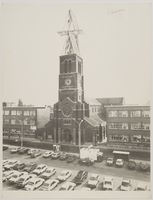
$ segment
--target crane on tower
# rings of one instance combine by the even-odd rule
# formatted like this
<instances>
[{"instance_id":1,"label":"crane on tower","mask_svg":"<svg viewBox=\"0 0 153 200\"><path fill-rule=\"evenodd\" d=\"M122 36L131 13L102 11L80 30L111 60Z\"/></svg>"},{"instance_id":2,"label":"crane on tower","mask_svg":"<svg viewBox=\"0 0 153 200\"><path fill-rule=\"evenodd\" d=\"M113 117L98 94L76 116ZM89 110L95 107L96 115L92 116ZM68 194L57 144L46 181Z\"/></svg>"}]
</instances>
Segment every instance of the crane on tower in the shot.
<instances>
[{"instance_id":1,"label":"crane on tower","mask_svg":"<svg viewBox=\"0 0 153 200\"><path fill-rule=\"evenodd\" d=\"M59 31L58 34L60 34L62 36L66 36L66 41L64 47L64 53L67 54L78 54L79 56L80 52L79 47L78 35L82 33L82 30L80 29L79 28L75 17L71 10L68 11L68 16L66 22L66 26L63 31Z\"/></svg>"}]
</instances>

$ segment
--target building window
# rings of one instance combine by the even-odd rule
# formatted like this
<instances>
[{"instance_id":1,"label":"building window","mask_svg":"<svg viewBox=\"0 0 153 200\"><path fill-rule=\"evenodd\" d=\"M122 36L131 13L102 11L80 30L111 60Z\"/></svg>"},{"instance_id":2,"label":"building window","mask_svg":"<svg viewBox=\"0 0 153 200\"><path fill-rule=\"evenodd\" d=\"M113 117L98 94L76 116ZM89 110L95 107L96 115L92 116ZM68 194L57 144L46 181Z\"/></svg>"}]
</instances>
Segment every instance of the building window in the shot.
<instances>
[{"instance_id":1,"label":"building window","mask_svg":"<svg viewBox=\"0 0 153 200\"><path fill-rule=\"evenodd\" d=\"M16 120L16 124L20 125L19 124L21 125L21 120L17 119Z\"/></svg>"},{"instance_id":2,"label":"building window","mask_svg":"<svg viewBox=\"0 0 153 200\"><path fill-rule=\"evenodd\" d=\"M109 129L116 129L127 130L128 128L128 124L126 123L109 123L108 126Z\"/></svg>"},{"instance_id":3,"label":"building window","mask_svg":"<svg viewBox=\"0 0 153 200\"><path fill-rule=\"evenodd\" d=\"M22 115L22 111L17 110L17 113L15 113L19 116Z\"/></svg>"},{"instance_id":4,"label":"building window","mask_svg":"<svg viewBox=\"0 0 153 200\"><path fill-rule=\"evenodd\" d=\"M108 114L109 117L117 117L118 115L117 116L117 111L109 111Z\"/></svg>"},{"instance_id":5,"label":"building window","mask_svg":"<svg viewBox=\"0 0 153 200\"><path fill-rule=\"evenodd\" d=\"M142 111L142 117L150 117L150 111L146 110L147 111Z\"/></svg>"},{"instance_id":6,"label":"building window","mask_svg":"<svg viewBox=\"0 0 153 200\"><path fill-rule=\"evenodd\" d=\"M118 111L118 117L128 117L128 111Z\"/></svg>"},{"instance_id":7,"label":"building window","mask_svg":"<svg viewBox=\"0 0 153 200\"><path fill-rule=\"evenodd\" d=\"M148 136L142 136L142 140L141 138L142 142L146 143L150 143L150 137Z\"/></svg>"},{"instance_id":8,"label":"building window","mask_svg":"<svg viewBox=\"0 0 153 200\"><path fill-rule=\"evenodd\" d=\"M16 110L12 110L11 113L11 115L16 115Z\"/></svg>"},{"instance_id":9,"label":"building window","mask_svg":"<svg viewBox=\"0 0 153 200\"><path fill-rule=\"evenodd\" d=\"M67 71L68 62L69 61L65 60L64 65L64 73L67 73L68 69Z\"/></svg>"},{"instance_id":10,"label":"building window","mask_svg":"<svg viewBox=\"0 0 153 200\"><path fill-rule=\"evenodd\" d=\"M141 112L139 111L131 111L131 117L140 117L141 116Z\"/></svg>"},{"instance_id":11,"label":"building window","mask_svg":"<svg viewBox=\"0 0 153 200\"><path fill-rule=\"evenodd\" d=\"M109 137L109 141L116 142L125 142L123 143L129 142L129 137L125 135L110 135Z\"/></svg>"},{"instance_id":12,"label":"building window","mask_svg":"<svg viewBox=\"0 0 153 200\"><path fill-rule=\"evenodd\" d=\"M141 135L135 135L131 136L131 142L136 143L141 143Z\"/></svg>"},{"instance_id":13,"label":"building window","mask_svg":"<svg viewBox=\"0 0 153 200\"><path fill-rule=\"evenodd\" d=\"M30 125L35 125L35 121L34 120L30 120Z\"/></svg>"},{"instance_id":14,"label":"building window","mask_svg":"<svg viewBox=\"0 0 153 200\"><path fill-rule=\"evenodd\" d=\"M9 115L9 110L4 110L4 115Z\"/></svg>"},{"instance_id":15,"label":"building window","mask_svg":"<svg viewBox=\"0 0 153 200\"><path fill-rule=\"evenodd\" d=\"M9 124L9 119L4 119L4 124Z\"/></svg>"},{"instance_id":16,"label":"building window","mask_svg":"<svg viewBox=\"0 0 153 200\"><path fill-rule=\"evenodd\" d=\"M24 116L29 116L29 111L24 111Z\"/></svg>"},{"instance_id":17,"label":"building window","mask_svg":"<svg viewBox=\"0 0 153 200\"><path fill-rule=\"evenodd\" d=\"M72 66L72 61L70 59L68 62L68 70L67 70L69 74L71 72Z\"/></svg>"},{"instance_id":18,"label":"building window","mask_svg":"<svg viewBox=\"0 0 153 200\"><path fill-rule=\"evenodd\" d=\"M70 125L71 123L71 119L64 119L63 121L64 125Z\"/></svg>"},{"instance_id":19,"label":"building window","mask_svg":"<svg viewBox=\"0 0 153 200\"><path fill-rule=\"evenodd\" d=\"M132 123L131 126L131 130L140 130L141 128L141 123Z\"/></svg>"},{"instance_id":20,"label":"building window","mask_svg":"<svg viewBox=\"0 0 153 200\"><path fill-rule=\"evenodd\" d=\"M30 116L35 116L36 115L35 111L30 111Z\"/></svg>"},{"instance_id":21,"label":"building window","mask_svg":"<svg viewBox=\"0 0 153 200\"><path fill-rule=\"evenodd\" d=\"M142 125L142 129L145 130L150 130L150 124L148 123L143 123Z\"/></svg>"},{"instance_id":22,"label":"building window","mask_svg":"<svg viewBox=\"0 0 153 200\"><path fill-rule=\"evenodd\" d=\"M13 126L16 122L16 120L15 119L11 119L11 123Z\"/></svg>"},{"instance_id":23,"label":"building window","mask_svg":"<svg viewBox=\"0 0 153 200\"><path fill-rule=\"evenodd\" d=\"M78 62L78 71L81 75L81 62Z\"/></svg>"}]
</instances>

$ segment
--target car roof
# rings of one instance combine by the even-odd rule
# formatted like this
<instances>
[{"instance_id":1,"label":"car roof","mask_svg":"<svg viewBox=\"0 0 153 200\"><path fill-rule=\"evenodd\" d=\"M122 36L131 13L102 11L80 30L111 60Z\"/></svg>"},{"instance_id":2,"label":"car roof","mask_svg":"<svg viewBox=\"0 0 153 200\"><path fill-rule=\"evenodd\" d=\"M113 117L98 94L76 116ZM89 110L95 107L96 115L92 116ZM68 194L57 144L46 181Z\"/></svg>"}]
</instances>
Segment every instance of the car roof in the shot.
<instances>
[{"instance_id":1,"label":"car roof","mask_svg":"<svg viewBox=\"0 0 153 200\"><path fill-rule=\"evenodd\" d=\"M144 188L146 187L146 184L141 182L138 182L138 183L137 187Z\"/></svg>"},{"instance_id":2,"label":"car roof","mask_svg":"<svg viewBox=\"0 0 153 200\"><path fill-rule=\"evenodd\" d=\"M52 170L56 168L53 167L47 167L47 170Z\"/></svg>"},{"instance_id":3,"label":"car roof","mask_svg":"<svg viewBox=\"0 0 153 200\"><path fill-rule=\"evenodd\" d=\"M65 188L69 186L75 186L77 184L70 182L65 182L62 186L62 187L66 187Z\"/></svg>"},{"instance_id":4,"label":"car roof","mask_svg":"<svg viewBox=\"0 0 153 200\"><path fill-rule=\"evenodd\" d=\"M123 159L118 159L115 161L123 161Z\"/></svg>"},{"instance_id":5,"label":"car roof","mask_svg":"<svg viewBox=\"0 0 153 200\"><path fill-rule=\"evenodd\" d=\"M37 178L32 178L31 177L30 182L34 182L38 180L44 180L41 178L35 177Z\"/></svg>"},{"instance_id":6,"label":"car roof","mask_svg":"<svg viewBox=\"0 0 153 200\"><path fill-rule=\"evenodd\" d=\"M89 176L91 177L95 177L95 178L99 176L98 174L93 173Z\"/></svg>"},{"instance_id":7,"label":"car roof","mask_svg":"<svg viewBox=\"0 0 153 200\"><path fill-rule=\"evenodd\" d=\"M48 180L44 182L49 184L53 182L60 182L56 179L48 179Z\"/></svg>"},{"instance_id":8,"label":"car roof","mask_svg":"<svg viewBox=\"0 0 153 200\"><path fill-rule=\"evenodd\" d=\"M123 178L122 182L128 182L129 184L130 180L130 179Z\"/></svg>"},{"instance_id":9,"label":"car roof","mask_svg":"<svg viewBox=\"0 0 153 200\"><path fill-rule=\"evenodd\" d=\"M62 170L61 173L65 173L70 172L70 170Z\"/></svg>"},{"instance_id":10,"label":"car roof","mask_svg":"<svg viewBox=\"0 0 153 200\"><path fill-rule=\"evenodd\" d=\"M105 179L103 180L108 181L112 181L114 179L111 177L107 176L103 178Z\"/></svg>"},{"instance_id":11,"label":"car roof","mask_svg":"<svg viewBox=\"0 0 153 200\"><path fill-rule=\"evenodd\" d=\"M36 167L39 167L46 166L46 164L40 164Z\"/></svg>"}]
</instances>

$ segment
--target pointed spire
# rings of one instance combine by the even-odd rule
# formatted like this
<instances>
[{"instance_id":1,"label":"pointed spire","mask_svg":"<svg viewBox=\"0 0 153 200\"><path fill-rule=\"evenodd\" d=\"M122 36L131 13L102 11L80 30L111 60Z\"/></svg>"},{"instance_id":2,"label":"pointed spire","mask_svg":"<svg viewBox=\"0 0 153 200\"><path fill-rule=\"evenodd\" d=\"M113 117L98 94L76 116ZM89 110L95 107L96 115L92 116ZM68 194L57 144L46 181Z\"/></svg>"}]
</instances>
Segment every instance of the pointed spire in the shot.
<instances>
[{"instance_id":1,"label":"pointed spire","mask_svg":"<svg viewBox=\"0 0 153 200\"><path fill-rule=\"evenodd\" d=\"M64 53L67 54L77 54L79 55L80 53L79 48L78 35L83 31L79 29L77 22L71 10L69 10L68 13L68 17L66 21L66 26L64 30L59 32L58 32L61 36L65 36L67 37L66 40L64 48Z\"/></svg>"}]
</instances>

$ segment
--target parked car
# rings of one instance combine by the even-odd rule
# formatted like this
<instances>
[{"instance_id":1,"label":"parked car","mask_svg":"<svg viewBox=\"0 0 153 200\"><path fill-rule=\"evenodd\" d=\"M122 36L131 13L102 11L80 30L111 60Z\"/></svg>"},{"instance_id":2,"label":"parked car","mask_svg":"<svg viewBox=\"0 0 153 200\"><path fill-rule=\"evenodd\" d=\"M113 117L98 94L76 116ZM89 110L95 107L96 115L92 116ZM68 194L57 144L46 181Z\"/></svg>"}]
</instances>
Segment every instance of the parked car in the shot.
<instances>
[{"instance_id":1,"label":"parked car","mask_svg":"<svg viewBox=\"0 0 153 200\"><path fill-rule=\"evenodd\" d=\"M10 161L9 159L5 159L4 161L3 159L3 165L2 163L3 167Z\"/></svg>"},{"instance_id":2,"label":"parked car","mask_svg":"<svg viewBox=\"0 0 153 200\"><path fill-rule=\"evenodd\" d=\"M34 158L37 157L41 155L41 151L39 150L35 150L37 151L32 152L30 156L32 157L30 158Z\"/></svg>"},{"instance_id":3,"label":"parked car","mask_svg":"<svg viewBox=\"0 0 153 200\"><path fill-rule=\"evenodd\" d=\"M139 182L136 187L135 190L138 191L146 191L147 189L147 185L145 183Z\"/></svg>"},{"instance_id":4,"label":"parked car","mask_svg":"<svg viewBox=\"0 0 153 200\"><path fill-rule=\"evenodd\" d=\"M51 156L52 159L58 159L60 156L60 152L54 152Z\"/></svg>"},{"instance_id":5,"label":"parked car","mask_svg":"<svg viewBox=\"0 0 153 200\"><path fill-rule=\"evenodd\" d=\"M88 172L84 170L80 170L74 178L72 182L73 182L77 185L83 184L82 183L86 178L87 180Z\"/></svg>"},{"instance_id":6,"label":"parked car","mask_svg":"<svg viewBox=\"0 0 153 200\"><path fill-rule=\"evenodd\" d=\"M110 157L108 157L106 161L106 163L108 166L112 166L114 163L114 159Z\"/></svg>"},{"instance_id":7,"label":"parked car","mask_svg":"<svg viewBox=\"0 0 153 200\"><path fill-rule=\"evenodd\" d=\"M128 169L135 170L136 168L136 162L133 160L129 160L127 167L128 165Z\"/></svg>"},{"instance_id":8,"label":"parked car","mask_svg":"<svg viewBox=\"0 0 153 200\"><path fill-rule=\"evenodd\" d=\"M50 179L46 181L39 189L41 191L50 191L54 189L59 183L59 180L55 179Z\"/></svg>"},{"instance_id":9,"label":"parked car","mask_svg":"<svg viewBox=\"0 0 153 200\"><path fill-rule=\"evenodd\" d=\"M62 182L67 180L72 174L73 173L69 170L63 170L57 178L58 180Z\"/></svg>"},{"instance_id":10,"label":"parked car","mask_svg":"<svg viewBox=\"0 0 153 200\"><path fill-rule=\"evenodd\" d=\"M9 147L5 145L3 145L3 151L7 150Z\"/></svg>"},{"instance_id":11,"label":"parked car","mask_svg":"<svg viewBox=\"0 0 153 200\"><path fill-rule=\"evenodd\" d=\"M30 179L38 177L36 175L30 174L24 174L26 175L22 175L18 180L16 183L16 187L19 188L23 188L30 180Z\"/></svg>"},{"instance_id":12,"label":"parked car","mask_svg":"<svg viewBox=\"0 0 153 200\"><path fill-rule=\"evenodd\" d=\"M105 190L111 190L112 192L113 188L113 178L111 177L104 177L102 189Z\"/></svg>"},{"instance_id":13,"label":"parked car","mask_svg":"<svg viewBox=\"0 0 153 200\"><path fill-rule=\"evenodd\" d=\"M17 153L20 149L22 147L14 147L10 149L10 152L13 153Z\"/></svg>"},{"instance_id":14,"label":"parked car","mask_svg":"<svg viewBox=\"0 0 153 200\"><path fill-rule=\"evenodd\" d=\"M9 170L13 168L19 161L15 160L9 160L9 162L8 163L4 165L4 169L7 170Z\"/></svg>"},{"instance_id":15,"label":"parked car","mask_svg":"<svg viewBox=\"0 0 153 200\"><path fill-rule=\"evenodd\" d=\"M81 189L81 191L91 191L91 188L87 187L84 187L84 185Z\"/></svg>"},{"instance_id":16,"label":"parked car","mask_svg":"<svg viewBox=\"0 0 153 200\"><path fill-rule=\"evenodd\" d=\"M68 158L68 154L64 153L62 153L59 158L59 160L61 160L62 161L67 159Z\"/></svg>"},{"instance_id":17,"label":"parked car","mask_svg":"<svg viewBox=\"0 0 153 200\"><path fill-rule=\"evenodd\" d=\"M18 153L21 154L27 153L29 149L24 147L23 147L19 149Z\"/></svg>"},{"instance_id":18,"label":"parked car","mask_svg":"<svg viewBox=\"0 0 153 200\"><path fill-rule=\"evenodd\" d=\"M60 190L65 191L71 191L75 189L76 185L75 183L71 182L67 182L63 184L59 190L62 191Z\"/></svg>"},{"instance_id":19,"label":"parked car","mask_svg":"<svg viewBox=\"0 0 153 200\"><path fill-rule=\"evenodd\" d=\"M35 150L36 152L36 149L30 149L27 151L27 155L32 155L30 154L34 152Z\"/></svg>"},{"instance_id":20,"label":"parked car","mask_svg":"<svg viewBox=\"0 0 153 200\"><path fill-rule=\"evenodd\" d=\"M76 157L74 156L68 156L67 161L67 163L71 163L75 161L76 159Z\"/></svg>"},{"instance_id":21,"label":"parked car","mask_svg":"<svg viewBox=\"0 0 153 200\"><path fill-rule=\"evenodd\" d=\"M99 175L97 174L91 174L88 181L87 182L87 186L91 188L91 189L96 188L96 187L99 182Z\"/></svg>"},{"instance_id":22,"label":"parked car","mask_svg":"<svg viewBox=\"0 0 153 200\"><path fill-rule=\"evenodd\" d=\"M37 189L44 183L44 179L40 178L33 178L29 180L29 181L25 186L25 190L30 191L36 190Z\"/></svg>"},{"instance_id":23,"label":"parked car","mask_svg":"<svg viewBox=\"0 0 153 200\"><path fill-rule=\"evenodd\" d=\"M123 179L121 183L120 190L123 191L131 191L131 180L129 179Z\"/></svg>"},{"instance_id":24,"label":"parked car","mask_svg":"<svg viewBox=\"0 0 153 200\"><path fill-rule=\"evenodd\" d=\"M25 163L19 161L19 162L14 165L13 169L16 170L21 170L26 166Z\"/></svg>"},{"instance_id":25,"label":"parked car","mask_svg":"<svg viewBox=\"0 0 153 200\"><path fill-rule=\"evenodd\" d=\"M43 172L40 176L40 178L42 178L46 180L48 179L56 173L56 169L54 168L50 168L52 167L48 168L47 168L45 172Z\"/></svg>"},{"instance_id":26,"label":"parked car","mask_svg":"<svg viewBox=\"0 0 153 200\"><path fill-rule=\"evenodd\" d=\"M7 181L14 173L16 171L12 170L8 170L10 171L6 171L3 173L2 180L3 182Z\"/></svg>"},{"instance_id":27,"label":"parked car","mask_svg":"<svg viewBox=\"0 0 153 200\"><path fill-rule=\"evenodd\" d=\"M123 167L124 165L124 160L122 159L117 159L116 162L116 166L119 167Z\"/></svg>"},{"instance_id":28,"label":"parked car","mask_svg":"<svg viewBox=\"0 0 153 200\"><path fill-rule=\"evenodd\" d=\"M39 164L41 165L38 165L36 169L31 173L38 175L39 175L46 171L47 167L47 165L43 164Z\"/></svg>"},{"instance_id":29,"label":"parked car","mask_svg":"<svg viewBox=\"0 0 153 200\"><path fill-rule=\"evenodd\" d=\"M83 164L84 165L89 166L94 164L94 161L89 159L90 158L83 158L85 159L80 159L79 162L79 164Z\"/></svg>"},{"instance_id":30,"label":"parked car","mask_svg":"<svg viewBox=\"0 0 153 200\"><path fill-rule=\"evenodd\" d=\"M37 163L33 162L29 162L31 163L26 164L25 168L23 170L29 173L36 169L37 165Z\"/></svg>"},{"instance_id":31,"label":"parked car","mask_svg":"<svg viewBox=\"0 0 153 200\"><path fill-rule=\"evenodd\" d=\"M150 169L150 164L147 162L140 162L139 165L139 169L142 171L149 171Z\"/></svg>"},{"instance_id":32,"label":"parked car","mask_svg":"<svg viewBox=\"0 0 153 200\"><path fill-rule=\"evenodd\" d=\"M55 152L51 151L46 151L43 155L44 158L48 158Z\"/></svg>"},{"instance_id":33,"label":"parked car","mask_svg":"<svg viewBox=\"0 0 153 200\"><path fill-rule=\"evenodd\" d=\"M8 180L9 183L11 184L15 184L23 174L24 175L29 174L26 172L19 172L18 171L14 172L14 173Z\"/></svg>"}]
</instances>

